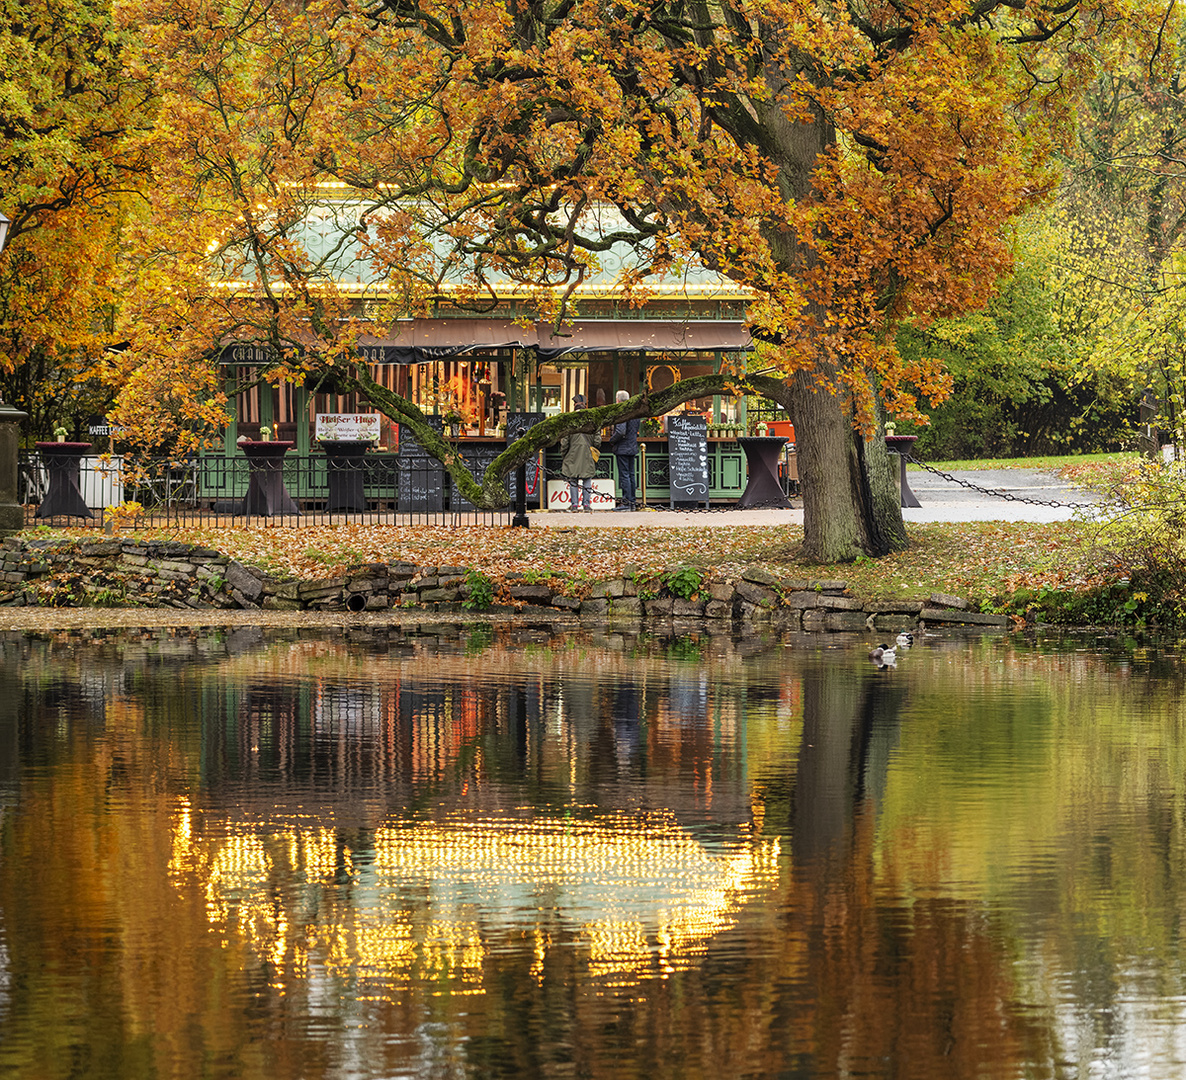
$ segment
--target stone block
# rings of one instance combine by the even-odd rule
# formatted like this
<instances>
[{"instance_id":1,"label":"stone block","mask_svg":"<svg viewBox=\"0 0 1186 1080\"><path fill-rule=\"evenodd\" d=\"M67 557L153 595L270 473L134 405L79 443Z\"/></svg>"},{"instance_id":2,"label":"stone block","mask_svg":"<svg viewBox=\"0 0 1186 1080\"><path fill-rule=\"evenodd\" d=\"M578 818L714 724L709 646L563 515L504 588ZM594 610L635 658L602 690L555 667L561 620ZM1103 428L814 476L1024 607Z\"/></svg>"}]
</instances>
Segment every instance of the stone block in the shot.
<instances>
[{"instance_id":1,"label":"stone block","mask_svg":"<svg viewBox=\"0 0 1186 1080\"><path fill-rule=\"evenodd\" d=\"M673 601L671 598L657 598L644 601L644 610L647 616L666 617L670 617L672 613Z\"/></svg>"},{"instance_id":2,"label":"stone block","mask_svg":"<svg viewBox=\"0 0 1186 1080\"><path fill-rule=\"evenodd\" d=\"M757 607L771 609L780 604L781 596L775 589L766 587L744 580L736 584L735 591L736 595L743 601Z\"/></svg>"},{"instance_id":3,"label":"stone block","mask_svg":"<svg viewBox=\"0 0 1186 1080\"><path fill-rule=\"evenodd\" d=\"M866 629L866 617L864 611L826 611L824 615L825 630L832 632L843 632L848 631L859 632Z\"/></svg>"},{"instance_id":4,"label":"stone block","mask_svg":"<svg viewBox=\"0 0 1186 1080\"><path fill-rule=\"evenodd\" d=\"M385 591L387 586L387 576L378 577L364 577L350 578L346 585L346 592L351 593L369 593L379 591Z\"/></svg>"},{"instance_id":5,"label":"stone block","mask_svg":"<svg viewBox=\"0 0 1186 1080\"><path fill-rule=\"evenodd\" d=\"M183 574L188 577L194 574L196 567L194 563L186 561L169 559L158 561L157 566L158 570Z\"/></svg>"},{"instance_id":6,"label":"stone block","mask_svg":"<svg viewBox=\"0 0 1186 1080\"><path fill-rule=\"evenodd\" d=\"M921 613L921 620L929 624L966 625L974 625L1007 628L1010 624L1008 616L955 610L949 609L924 607Z\"/></svg>"},{"instance_id":7,"label":"stone block","mask_svg":"<svg viewBox=\"0 0 1186 1080\"><path fill-rule=\"evenodd\" d=\"M121 550L121 542L114 540L106 540L104 541L94 541L81 543L78 548L79 555L90 558L107 558L118 556Z\"/></svg>"},{"instance_id":8,"label":"stone block","mask_svg":"<svg viewBox=\"0 0 1186 1080\"><path fill-rule=\"evenodd\" d=\"M592 615L605 615L610 609L610 601L605 598L600 598L593 597L584 600L580 605L579 612L582 617Z\"/></svg>"},{"instance_id":9,"label":"stone block","mask_svg":"<svg viewBox=\"0 0 1186 1080\"><path fill-rule=\"evenodd\" d=\"M562 595L554 595L551 601L551 607L567 611L577 611L581 605L581 601L576 598Z\"/></svg>"},{"instance_id":10,"label":"stone block","mask_svg":"<svg viewBox=\"0 0 1186 1080\"><path fill-rule=\"evenodd\" d=\"M734 598L734 586L728 583L717 582L708 586L707 593L712 600L719 601L731 605Z\"/></svg>"},{"instance_id":11,"label":"stone block","mask_svg":"<svg viewBox=\"0 0 1186 1080\"><path fill-rule=\"evenodd\" d=\"M816 591L838 593L842 593L848 588L848 584L847 580L829 580L825 579L812 582L810 587Z\"/></svg>"},{"instance_id":12,"label":"stone block","mask_svg":"<svg viewBox=\"0 0 1186 1080\"><path fill-rule=\"evenodd\" d=\"M860 611L864 616L864 606L861 600L851 597L839 596L832 594L823 594L818 597L818 607L838 611Z\"/></svg>"},{"instance_id":13,"label":"stone block","mask_svg":"<svg viewBox=\"0 0 1186 1080\"><path fill-rule=\"evenodd\" d=\"M828 613L822 609L814 608L802 610L802 629L805 631L816 632L827 630L827 617Z\"/></svg>"},{"instance_id":14,"label":"stone block","mask_svg":"<svg viewBox=\"0 0 1186 1080\"><path fill-rule=\"evenodd\" d=\"M717 620L732 619L733 607L732 603L724 600L714 598L707 601L704 606L704 614L706 618Z\"/></svg>"},{"instance_id":15,"label":"stone block","mask_svg":"<svg viewBox=\"0 0 1186 1080\"><path fill-rule=\"evenodd\" d=\"M755 566L747 568L742 575L742 579L747 582L770 588L774 588L778 587L780 583L777 577L764 568Z\"/></svg>"},{"instance_id":16,"label":"stone block","mask_svg":"<svg viewBox=\"0 0 1186 1080\"><path fill-rule=\"evenodd\" d=\"M346 584L345 577L338 577L298 582L297 595L299 599L322 599L329 595L342 592Z\"/></svg>"},{"instance_id":17,"label":"stone block","mask_svg":"<svg viewBox=\"0 0 1186 1080\"><path fill-rule=\"evenodd\" d=\"M636 597L624 596L614 601L611 608L613 615L640 616L642 613L642 603L640 599Z\"/></svg>"},{"instance_id":18,"label":"stone block","mask_svg":"<svg viewBox=\"0 0 1186 1080\"><path fill-rule=\"evenodd\" d=\"M938 608L948 608L958 610L966 610L969 605L967 599L957 596L938 593L932 593L928 598L928 606Z\"/></svg>"},{"instance_id":19,"label":"stone block","mask_svg":"<svg viewBox=\"0 0 1186 1080\"><path fill-rule=\"evenodd\" d=\"M704 615L704 602L691 600L680 598L674 598L672 606L672 613L673 617L699 617Z\"/></svg>"},{"instance_id":20,"label":"stone block","mask_svg":"<svg viewBox=\"0 0 1186 1080\"><path fill-rule=\"evenodd\" d=\"M460 597L460 590L456 588L432 588L420 590L419 595L421 603L432 603L439 604L456 602Z\"/></svg>"},{"instance_id":21,"label":"stone block","mask_svg":"<svg viewBox=\"0 0 1186 1080\"><path fill-rule=\"evenodd\" d=\"M871 617L874 630L897 633L915 630L918 620L916 616L902 613L885 613L883 614L875 614Z\"/></svg>"},{"instance_id":22,"label":"stone block","mask_svg":"<svg viewBox=\"0 0 1186 1080\"><path fill-rule=\"evenodd\" d=\"M921 601L895 600L887 600L885 601L867 601L864 606L866 611L875 614L905 614L916 616L921 612L924 605Z\"/></svg>"},{"instance_id":23,"label":"stone block","mask_svg":"<svg viewBox=\"0 0 1186 1080\"><path fill-rule=\"evenodd\" d=\"M262 584L258 578L236 561L231 561L226 568L226 580L233 590L239 592L250 604L259 598L263 591Z\"/></svg>"},{"instance_id":24,"label":"stone block","mask_svg":"<svg viewBox=\"0 0 1186 1080\"><path fill-rule=\"evenodd\" d=\"M552 603L553 591L549 586L541 585L514 585L506 589L507 595L513 600L536 604L548 605Z\"/></svg>"},{"instance_id":25,"label":"stone block","mask_svg":"<svg viewBox=\"0 0 1186 1080\"><path fill-rule=\"evenodd\" d=\"M285 599L278 596L269 596L263 599L262 607L266 610L283 611L300 611L302 606L300 602L294 599Z\"/></svg>"},{"instance_id":26,"label":"stone block","mask_svg":"<svg viewBox=\"0 0 1186 1080\"><path fill-rule=\"evenodd\" d=\"M604 598L615 599L625 595L625 582L620 579L609 579L611 580L595 583L590 591L590 598Z\"/></svg>"}]
</instances>

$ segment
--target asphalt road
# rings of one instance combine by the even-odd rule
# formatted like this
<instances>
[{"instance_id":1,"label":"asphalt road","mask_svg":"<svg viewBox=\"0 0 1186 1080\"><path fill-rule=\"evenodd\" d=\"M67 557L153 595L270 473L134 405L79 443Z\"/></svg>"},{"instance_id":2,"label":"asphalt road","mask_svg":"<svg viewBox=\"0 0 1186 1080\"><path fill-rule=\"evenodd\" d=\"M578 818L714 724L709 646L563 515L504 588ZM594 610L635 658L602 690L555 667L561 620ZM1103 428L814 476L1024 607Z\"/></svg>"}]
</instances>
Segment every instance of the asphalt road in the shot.
<instances>
[{"instance_id":1,"label":"asphalt road","mask_svg":"<svg viewBox=\"0 0 1186 1080\"><path fill-rule=\"evenodd\" d=\"M922 505L917 508L904 508L903 515L908 522L1009 521L1047 522L1072 519L1076 507L1087 509L1096 504L1094 498L1063 483L1056 474L1036 469L969 470L951 474L957 483L925 471L908 471L908 483ZM546 512L530 514L531 526L579 528L584 527L700 527L802 523L801 499L792 498L793 510L732 510L718 507L708 511L670 511L665 503L645 511L629 512L603 511L590 513ZM1040 505L1053 502L1065 505Z\"/></svg>"}]
</instances>

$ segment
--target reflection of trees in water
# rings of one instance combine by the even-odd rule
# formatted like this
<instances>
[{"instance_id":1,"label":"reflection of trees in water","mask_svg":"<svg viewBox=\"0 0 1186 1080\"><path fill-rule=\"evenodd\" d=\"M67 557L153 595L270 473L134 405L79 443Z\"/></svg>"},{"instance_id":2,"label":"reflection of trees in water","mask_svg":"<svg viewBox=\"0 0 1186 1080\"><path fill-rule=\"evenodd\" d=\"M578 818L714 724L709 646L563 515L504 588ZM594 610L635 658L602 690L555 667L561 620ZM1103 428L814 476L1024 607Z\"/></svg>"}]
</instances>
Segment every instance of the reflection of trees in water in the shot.
<instances>
[{"instance_id":1,"label":"reflection of trees in water","mask_svg":"<svg viewBox=\"0 0 1186 1080\"><path fill-rule=\"evenodd\" d=\"M36 722L20 721L15 741L37 768L21 779L19 811L4 819L3 854L45 852L37 882L0 874L0 923L9 952L9 1016L63 1030L111 1063L144 1052L151 1031L159 1071L199 1050L249 1076L338 1075L340 1045L302 1027L310 1016L350 1030L357 1058L389 1073L452 1067L478 1075L522 1075L577 1067L587 1076L719 1076L719 1063L756 1075L865 1073L916 1077L1057 1075L1058 1052L1040 1011L1020 1012L1007 915L988 901L946 896L941 833L912 850L905 827L889 839L880 828L888 761L919 690L906 661L891 677L798 655L752 671L722 648L706 681L656 655L632 656L592 649L586 641L531 654L503 645L470 656L460 643L444 657L413 641L357 653L336 641L258 639L254 646L201 662L140 656L125 665L109 643L97 663L84 649L54 645L37 677L27 665L13 695L29 702ZM672 816L651 838L679 835L688 852L721 859L720 839L748 820L752 793L761 838L782 838L781 906L745 905L741 893L666 979L657 968L659 921L605 918L597 929L573 924L564 875L540 876L525 902L507 860L501 878L447 901L423 873L394 858L399 822L488 821L522 806L523 822L564 823L556 808L576 805L589 822L615 808L668 807ZM1076 877L1043 883L1045 901L1059 908L1077 879L1091 889L1169 890L1182 858L1181 825L1150 805L1148 819L1130 812L1132 850L1087 832ZM1124 951L1085 957L1106 944L1106 927L1084 945L1049 937L1053 951L1083 949L1083 998L1103 1010L1124 988L1110 977ZM218 890L196 889L200 866L162 848L158 831L222 858ZM364 953L410 975L398 992L374 989L354 960ZM983 695L998 668L957 661L944 684ZM518 934L492 916L495 895L532 908L531 931ZM399 877L403 906L368 906L380 873ZM1035 721L1025 730L984 732L1008 742L992 752L1031 752ZM60 1052L46 1035L22 1062L27 1076ZM1151 746L1150 768L1177 769L1176 748ZM291 933L305 927L310 963L299 975ZM1160 940L1156 914L1133 908L1141 932ZM646 955L646 992L622 976ZM108 671L121 673L101 708L94 692ZM1065 692L1088 695L1080 657ZM235 894L232 870L262 866ZM515 673L514 689L495 684L491 671ZM219 682L200 699L202 668ZM452 843L439 827L427 851ZM152 1073L138 1058L122 1074ZM206 993L212 971L225 990Z\"/></svg>"}]
</instances>

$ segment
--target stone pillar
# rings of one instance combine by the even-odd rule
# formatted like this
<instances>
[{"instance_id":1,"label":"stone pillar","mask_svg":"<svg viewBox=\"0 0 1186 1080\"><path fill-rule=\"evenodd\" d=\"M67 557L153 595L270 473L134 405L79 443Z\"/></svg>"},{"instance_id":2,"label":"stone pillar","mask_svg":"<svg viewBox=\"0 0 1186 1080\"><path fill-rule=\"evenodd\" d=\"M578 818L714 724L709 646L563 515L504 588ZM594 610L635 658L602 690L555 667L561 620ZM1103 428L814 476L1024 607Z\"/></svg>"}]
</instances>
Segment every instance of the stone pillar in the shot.
<instances>
[{"instance_id":1,"label":"stone pillar","mask_svg":"<svg viewBox=\"0 0 1186 1080\"><path fill-rule=\"evenodd\" d=\"M24 526L24 510L18 499L18 451L20 440L20 423L28 417L25 413L0 401L0 535L7 535L22 530Z\"/></svg>"}]
</instances>

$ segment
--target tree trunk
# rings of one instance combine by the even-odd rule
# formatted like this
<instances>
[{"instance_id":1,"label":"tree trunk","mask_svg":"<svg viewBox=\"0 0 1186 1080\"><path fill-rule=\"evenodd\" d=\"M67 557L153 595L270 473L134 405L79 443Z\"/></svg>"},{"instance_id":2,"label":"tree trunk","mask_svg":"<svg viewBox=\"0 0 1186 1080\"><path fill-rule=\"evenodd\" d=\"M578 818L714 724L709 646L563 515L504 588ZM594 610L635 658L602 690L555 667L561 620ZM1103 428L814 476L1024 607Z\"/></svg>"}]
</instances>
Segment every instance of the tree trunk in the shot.
<instances>
[{"instance_id":1,"label":"tree trunk","mask_svg":"<svg viewBox=\"0 0 1186 1080\"><path fill-rule=\"evenodd\" d=\"M901 509L897 478L881 433L866 441L852 425L853 416L847 401L818 388L813 375L800 372L783 380L758 375L751 379L755 391L785 407L795 426L798 466L804 502L804 543L801 556L810 563L849 562L863 555L880 556L908 547Z\"/></svg>"}]
</instances>

